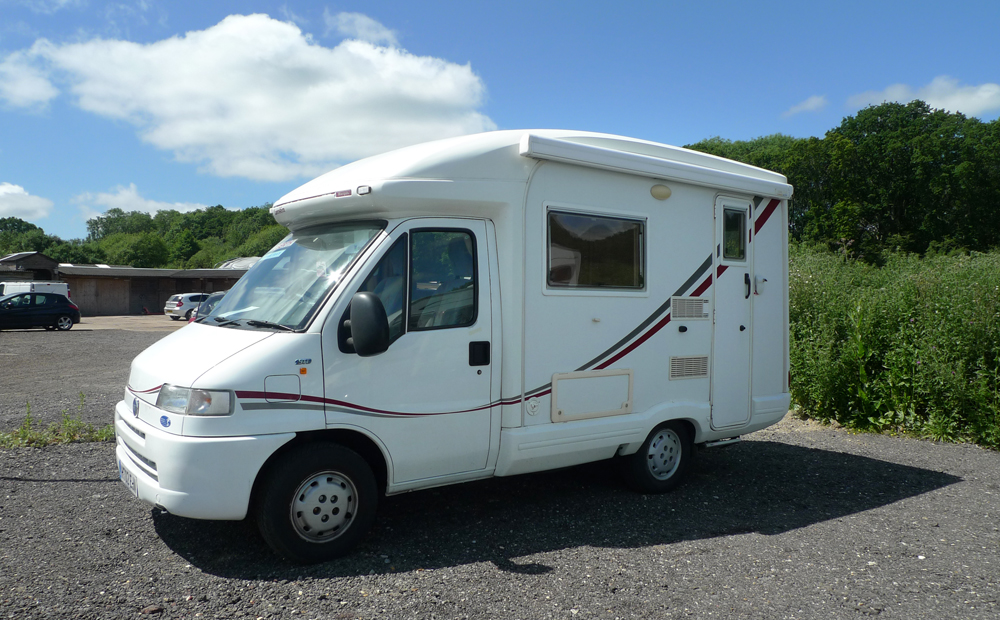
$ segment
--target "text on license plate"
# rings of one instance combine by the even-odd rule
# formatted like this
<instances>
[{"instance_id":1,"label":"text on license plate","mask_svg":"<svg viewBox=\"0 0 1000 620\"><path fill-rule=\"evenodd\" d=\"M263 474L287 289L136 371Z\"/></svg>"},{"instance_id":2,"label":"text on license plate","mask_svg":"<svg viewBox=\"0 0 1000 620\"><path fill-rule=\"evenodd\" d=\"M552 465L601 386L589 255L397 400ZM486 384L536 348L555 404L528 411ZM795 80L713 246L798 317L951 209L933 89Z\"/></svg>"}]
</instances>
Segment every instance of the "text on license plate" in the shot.
<instances>
[{"instance_id":1,"label":"text on license plate","mask_svg":"<svg viewBox=\"0 0 1000 620\"><path fill-rule=\"evenodd\" d=\"M134 496L138 497L138 490L137 479L135 475L124 467L120 459L118 462L119 476L121 481L129 490Z\"/></svg>"}]
</instances>

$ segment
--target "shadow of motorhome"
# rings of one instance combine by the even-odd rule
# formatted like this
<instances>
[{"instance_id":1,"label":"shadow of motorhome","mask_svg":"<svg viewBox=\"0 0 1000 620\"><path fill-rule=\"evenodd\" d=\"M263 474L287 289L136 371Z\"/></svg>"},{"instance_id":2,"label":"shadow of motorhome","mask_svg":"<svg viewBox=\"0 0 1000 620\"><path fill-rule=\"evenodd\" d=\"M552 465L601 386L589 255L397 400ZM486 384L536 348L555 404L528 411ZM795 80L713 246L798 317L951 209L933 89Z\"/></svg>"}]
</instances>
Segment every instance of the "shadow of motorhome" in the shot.
<instances>
[{"instance_id":1,"label":"shadow of motorhome","mask_svg":"<svg viewBox=\"0 0 1000 620\"><path fill-rule=\"evenodd\" d=\"M154 511L154 527L167 546L204 572L230 578L267 580L295 578L305 575L320 577L352 576L439 568L488 561L505 571L532 574L548 572L552 568L529 559L535 554L582 546L633 548L756 532L765 535L774 535L884 506L956 483L960 477L860 456L765 441L756 441L698 455L687 484L666 495L639 495L624 489L609 461L554 471L457 485L384 498L374 530L359 547L345 557L317 566L296 566L277 559L249 523L215 522L186 519Z\"/></svg>"}]
</instances>

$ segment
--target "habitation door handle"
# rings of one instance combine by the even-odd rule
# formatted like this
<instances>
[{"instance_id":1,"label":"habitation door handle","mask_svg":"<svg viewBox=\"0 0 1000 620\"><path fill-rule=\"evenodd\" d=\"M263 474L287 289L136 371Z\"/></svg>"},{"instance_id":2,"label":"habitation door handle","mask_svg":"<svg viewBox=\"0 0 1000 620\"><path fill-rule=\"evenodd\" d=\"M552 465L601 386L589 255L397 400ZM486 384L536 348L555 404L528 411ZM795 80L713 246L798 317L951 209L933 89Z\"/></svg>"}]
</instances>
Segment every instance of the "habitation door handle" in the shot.
<instances>
[{"instance_id":1,"label":"habitation door handle","mask_svg":"<svg viewBox=\"0 0 1000 620\"><path fill-rule=\"evenodd\" d=\"M745 273L745 299L748 299L751 293L751 283L749 273Z\"/></svg>"}]
</instances>

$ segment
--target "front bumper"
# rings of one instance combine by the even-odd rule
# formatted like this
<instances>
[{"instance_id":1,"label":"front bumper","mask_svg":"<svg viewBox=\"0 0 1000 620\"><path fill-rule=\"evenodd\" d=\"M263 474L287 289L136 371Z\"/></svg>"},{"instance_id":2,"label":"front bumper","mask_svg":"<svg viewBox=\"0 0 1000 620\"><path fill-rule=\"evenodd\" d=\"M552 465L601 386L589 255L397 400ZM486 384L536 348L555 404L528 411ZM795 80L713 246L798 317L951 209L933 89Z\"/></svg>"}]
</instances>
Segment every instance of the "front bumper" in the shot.
<instances>
[{"instance_id":1,"label":"front bumper","mask_svg":"<svg viewBox=\"0 0 1000 620\"><path fill-rule=\"evenodd\" d=\"M262 466L275 451L294 437L294 433L233 437L185 437L166 433L134 417L124 401L120 401L115 407L116 456L119 466L135 477L135 491L139 499L177 515L191 518L225 520L240 520L246 517L253 484Z\"/></svg>"}]
</instances>

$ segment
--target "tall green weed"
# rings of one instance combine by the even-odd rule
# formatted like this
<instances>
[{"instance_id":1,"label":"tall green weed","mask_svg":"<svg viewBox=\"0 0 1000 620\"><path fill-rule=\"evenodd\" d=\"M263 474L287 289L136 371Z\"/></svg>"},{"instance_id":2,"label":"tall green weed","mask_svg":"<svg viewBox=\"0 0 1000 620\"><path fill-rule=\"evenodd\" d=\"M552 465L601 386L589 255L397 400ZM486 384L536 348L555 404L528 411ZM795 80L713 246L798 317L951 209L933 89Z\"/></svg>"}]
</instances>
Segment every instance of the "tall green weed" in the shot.
<instances>
[{"instance_id":1,"label":"tall green weed","mask_svg":"<svg viewBox=\"0 0 1000 620\"><path fill-rule=\"evenodd\" d=\"M938 255L921 258L907 254L888 254L882 267L857 262L829 252L794 246L790 253L790 336L793 401L805 415L823 420L834 420L848 427L866 430L905 432L942 440L969 441L1000 449L1000 252L953 256Z\"/></svg>"}]
</instances>

